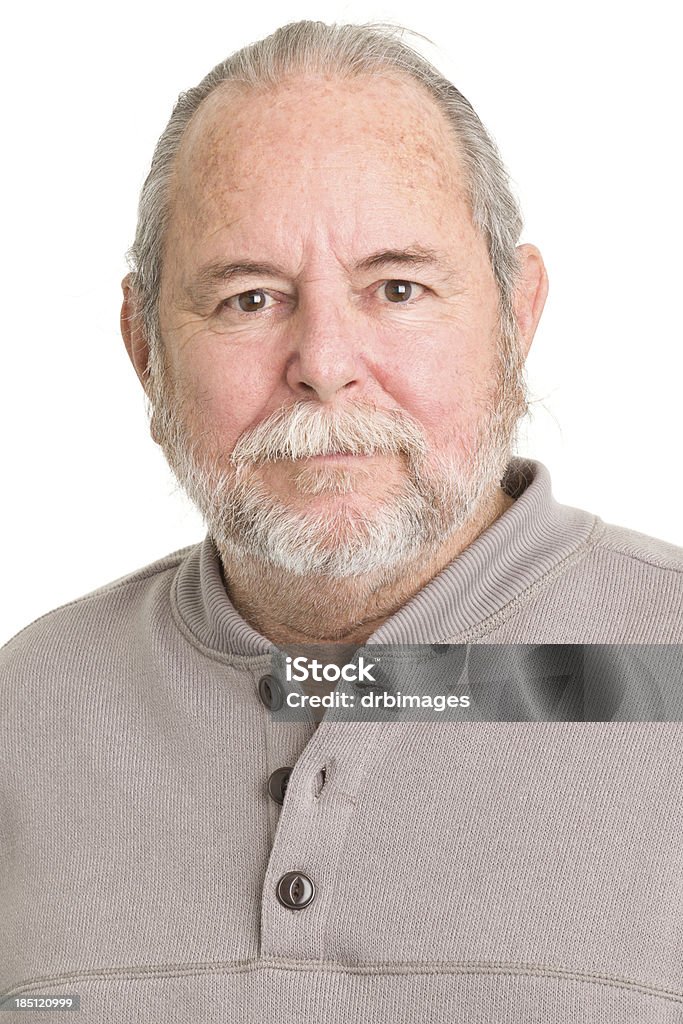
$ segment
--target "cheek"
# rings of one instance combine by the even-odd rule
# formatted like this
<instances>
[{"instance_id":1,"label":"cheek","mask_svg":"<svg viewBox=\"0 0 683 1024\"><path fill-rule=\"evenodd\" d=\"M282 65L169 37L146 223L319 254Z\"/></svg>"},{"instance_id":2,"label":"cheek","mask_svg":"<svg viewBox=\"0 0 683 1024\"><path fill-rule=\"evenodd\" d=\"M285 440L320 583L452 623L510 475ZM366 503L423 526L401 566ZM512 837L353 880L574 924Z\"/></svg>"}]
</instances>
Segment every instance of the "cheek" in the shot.
<instances>
[{"instance_id":1,"label":"cheek","mask_svg":"<svg viewBox=\"0 0 683 1024\"><path fill-rule=\"evenodd\" d=\"M182 392L185 402L198 426L218 440L223 448L232 448L242 433L263 419L272 389L266 370L252 362L244 365L234 360L229 361L217 358L216 351L207 347L204 351L197 350L191 360L185 360L181 370L182 380Z\"/></svg>"},{"instance_id":2,"label":"cheek","mask_svg":"<svg viewBox=\"0 0 683 1024\"><path fill-rule=\"evenodd\" d=\"M439 332L431 331L428 345L423 336L415 338L411 356L402 360L394 359L383 367L383 387L397 405L416 419L433 441L466 432L479 416L483 405L487 402L491 377L494 367L489 353L479 337L467 337L462 332L444 331L440 338Z\"/></svg>"}]
</instances>

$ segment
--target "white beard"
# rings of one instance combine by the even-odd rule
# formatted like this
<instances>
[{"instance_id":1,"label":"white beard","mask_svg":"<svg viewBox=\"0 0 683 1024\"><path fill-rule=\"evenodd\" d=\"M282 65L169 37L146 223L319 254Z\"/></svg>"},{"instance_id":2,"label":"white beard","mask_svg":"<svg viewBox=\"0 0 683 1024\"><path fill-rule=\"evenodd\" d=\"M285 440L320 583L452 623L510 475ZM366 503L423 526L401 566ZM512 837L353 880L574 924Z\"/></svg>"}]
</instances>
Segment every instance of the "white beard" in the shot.
<instances>
[{"instance_id":1,"label":"white beard","mask_svg":"<svg viewBox=\"0 0 683 1024\"><path fill-rule=\"evenodd\" d=\"M310 400L282 409L239 439L229 459L217 445L206 444L211 432L200 429L195 433L180 411L184 403L169 389L162 372L154 401L154 432L180 485L199 509L224 563L256 569L255 563L299 577L351 578L379 574L385 580L416 558L436 549L473 519L500 482L509 462L516 425L526 405L520 365L500 364L489 406L481 417L467 446L460 441L461 456L429 454L420 424L406 414L382 412L366 405L350 405L331 416ZM342 494L334 503L334 511L295 510L273 495L254 472L255 466L274 459L299 459L341 450L362 453L382 451L404 456L407 464L402 480L391 486L370 514L361 512L354 494L363 483L365 468L355 462L352 468L303 462L294 482L299 495Z\"/></svg>"}]
</instances>

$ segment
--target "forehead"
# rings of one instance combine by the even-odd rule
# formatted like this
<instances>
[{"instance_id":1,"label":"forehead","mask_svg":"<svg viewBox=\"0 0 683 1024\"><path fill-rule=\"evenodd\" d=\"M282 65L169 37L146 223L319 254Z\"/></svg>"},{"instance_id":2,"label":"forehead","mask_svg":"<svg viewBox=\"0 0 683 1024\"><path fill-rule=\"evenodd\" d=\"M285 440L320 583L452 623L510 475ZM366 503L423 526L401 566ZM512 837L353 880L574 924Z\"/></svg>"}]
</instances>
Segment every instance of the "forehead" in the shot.
<instances>
[{"instance_id":1,"label":"forehead","mask_svg":"<svg viewBox=\"0 0 683 1024\"><path fill-rule=\"evenodd\" d=\"M375 181L390 181L401 190L440 194L449 204L465 195L465 177L456 137L444 114L424 88L404 75L374 75L345 78L316 75L290 77L275 87L254 90L228 82L215 90L201 105L186 130L174 167L173 196L194 218L234 194L250 189L299 186L301 190L327 183L342 189L347 180L351 189L362 179L370 189Z\"/></svg>"}]
</instances>

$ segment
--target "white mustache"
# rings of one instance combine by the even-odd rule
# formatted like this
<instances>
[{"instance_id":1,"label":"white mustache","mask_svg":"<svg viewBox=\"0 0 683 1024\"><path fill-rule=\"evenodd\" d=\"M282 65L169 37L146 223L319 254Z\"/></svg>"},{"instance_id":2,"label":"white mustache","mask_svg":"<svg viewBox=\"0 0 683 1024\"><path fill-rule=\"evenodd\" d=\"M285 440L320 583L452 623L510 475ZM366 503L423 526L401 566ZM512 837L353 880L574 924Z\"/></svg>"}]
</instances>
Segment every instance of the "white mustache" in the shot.
<instances>
[{"instance_id":1,"label":"white mustache","mask_svg":"<svg viewBox=\"0 0 683 1024\"><path fill-rule=\"evenodd\" d=\"M257 463L288 459L293 460L338 453L359 455L405 453L414 460L427 454L428 448L422 429L408 414L397 410L383 411L370 406L356 404L332 413L324 413L311 401L300 401L291 406L282 408L241 436L235 446L230 458L233 464L248 462Z\"/></svg>"}]
</instances>

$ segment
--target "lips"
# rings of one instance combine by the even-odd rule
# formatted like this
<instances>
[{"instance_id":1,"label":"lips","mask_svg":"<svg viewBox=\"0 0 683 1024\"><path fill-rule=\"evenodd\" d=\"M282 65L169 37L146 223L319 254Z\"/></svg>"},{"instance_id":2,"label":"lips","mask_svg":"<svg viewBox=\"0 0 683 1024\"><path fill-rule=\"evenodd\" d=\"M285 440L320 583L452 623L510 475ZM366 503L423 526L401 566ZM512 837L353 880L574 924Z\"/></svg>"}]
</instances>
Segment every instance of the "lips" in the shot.
<instances>
[{"instance_id":1,"label":"lips","mask_svg":"<svg viewBox=\"0 0 683 1024\"><path fill-rule=\"evenodd\" d=\"M361 458L366 458L370 457L369 455L338 452L330 454L311 456L307 457L310 461L346 461Z\"/></svg>"}]
</instances>

